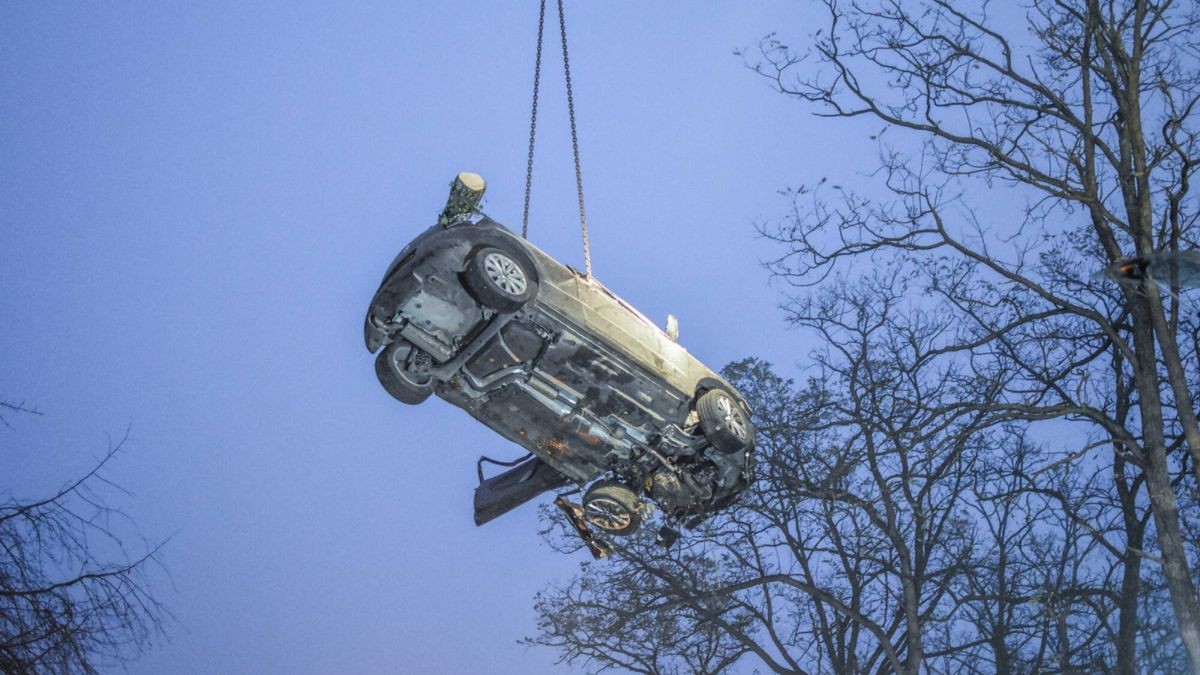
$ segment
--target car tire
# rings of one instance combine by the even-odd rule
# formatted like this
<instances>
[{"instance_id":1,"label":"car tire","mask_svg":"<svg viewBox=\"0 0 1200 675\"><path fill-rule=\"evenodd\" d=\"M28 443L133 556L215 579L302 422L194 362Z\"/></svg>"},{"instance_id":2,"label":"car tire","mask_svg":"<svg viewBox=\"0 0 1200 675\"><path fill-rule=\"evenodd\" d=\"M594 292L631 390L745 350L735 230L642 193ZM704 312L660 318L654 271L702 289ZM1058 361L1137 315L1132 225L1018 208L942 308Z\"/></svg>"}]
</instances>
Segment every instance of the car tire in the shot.
<instances>
[{"instance_id":1,"label":"car tire","mask_svg":"<svg viewBox=\"0 0 1200 675\"><path fill-rule=\"evenodd\" d=\"M734 453L748 449L753 445L754 437L753 427L741 405L726 392L719 389L713 389L704 393L697 402L696 407L701 427L706 438L715 449L723 453Z\"/></svg>"},{"instance_id":2,"label":"car tire","mask_svg":"<svg viewBox=\"0 0 1200 675\"><path fill-rule=\"evenodd\" d=\"M413 405L420 404L432 394L434 384L432 378L418 379L406 370L405 363L414 347L406 342L397 341L390 344L380 351L376 359L376 374L383 388L395 398L403 403Z\"/></svg>"},{"instance_id":3,"label":"car tire","mask_svg":"<svg viewBox=\"0 0 1200 675\"><path fill-rule=\"evenodd\" d=\"M602 480L595 483L588 489L583 498L583 518L588 524L601 530L606 534L624 536L634 533L640 526L642 521L641 512L642 506L641 501L635 492L624 484L610 480Z\"/></svg>"},{"instance_id":4,"label":"car tire","mask_svg":"<svg viewBox=\"0 0 1200 675\"><path fill-rule=\"evenodd\" d=\"M532 267L526 256L496 247L486 246L476 250L467 263L463 276L465 286L480 303L489 308L505 312L517 310L531 300L536 293L536 280Z\"/></svg>"}]
</instances>

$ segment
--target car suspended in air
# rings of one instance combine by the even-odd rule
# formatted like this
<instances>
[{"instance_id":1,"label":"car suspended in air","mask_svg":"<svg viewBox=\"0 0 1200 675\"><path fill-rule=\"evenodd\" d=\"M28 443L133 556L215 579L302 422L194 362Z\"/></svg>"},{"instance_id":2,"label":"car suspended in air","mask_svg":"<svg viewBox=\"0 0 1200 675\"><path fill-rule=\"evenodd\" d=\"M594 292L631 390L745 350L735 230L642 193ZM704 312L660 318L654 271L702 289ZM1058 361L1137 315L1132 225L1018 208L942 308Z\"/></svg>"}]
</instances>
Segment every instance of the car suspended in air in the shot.
<instances>
[{"instance_id":1,"label":"car suspended in air","mask_svg":"<svg viewBox=\"0 0 1200 675\"><path fill-rule=\"evenodd\" d=\"M692 527L742 494L753 480L754 434L749 406L735 388L677 344L678 326L671 317L666 332L596 280L561 263L475 209L484 190L481 177L463 173L452 184L451 198L437 223L408 244L392 262L370 304L365 323L366 346L376 357L376 373L385 390L402 402L415 405L436 394L531 453L529 458L486 480L481 468L475 496L475 522L480 525L547 491L574 485L584 492L580 505L559 497L556 502L597 557L608 553L609 545L595 534L628 535L637 530L651 510L647 502L657 505L669 523ZM659 535L672 541L678 532L665 526Z\"/></svg>"}]
</instances>

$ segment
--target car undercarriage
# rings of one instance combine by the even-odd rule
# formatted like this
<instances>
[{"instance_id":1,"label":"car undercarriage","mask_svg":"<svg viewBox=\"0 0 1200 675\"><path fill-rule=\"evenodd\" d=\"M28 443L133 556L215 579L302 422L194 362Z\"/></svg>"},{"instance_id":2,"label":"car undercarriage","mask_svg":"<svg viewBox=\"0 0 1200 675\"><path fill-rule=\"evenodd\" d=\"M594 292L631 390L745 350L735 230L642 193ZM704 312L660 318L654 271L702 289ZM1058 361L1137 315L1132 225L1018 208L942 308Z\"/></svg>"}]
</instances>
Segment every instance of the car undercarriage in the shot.
<instances>
[{"instance_id":1,"label":"car undercarriage","mask_svg":"<svg viewBox=\"0 0 1200 675\"><path fill-rule=\"evenodd\" d=\"M383 387L400 401L415 405L434 393L529 452L530 457L487 479L480 468L474 519L480 525L548 491L573 486L584 494L578 506L560 496L556 502L597 556L607 547L593 531L619 536L634 533L655 504L669 523L691 527L734 500L753 480L753 432L748 405L731 386L680 347L674 335L662 330L593 278L569 268L485 216L471 212L443 219L403 249L389 268L366 316L365 335L368 349L377 353L376 372Z\"/></svg>"}]
</instances>

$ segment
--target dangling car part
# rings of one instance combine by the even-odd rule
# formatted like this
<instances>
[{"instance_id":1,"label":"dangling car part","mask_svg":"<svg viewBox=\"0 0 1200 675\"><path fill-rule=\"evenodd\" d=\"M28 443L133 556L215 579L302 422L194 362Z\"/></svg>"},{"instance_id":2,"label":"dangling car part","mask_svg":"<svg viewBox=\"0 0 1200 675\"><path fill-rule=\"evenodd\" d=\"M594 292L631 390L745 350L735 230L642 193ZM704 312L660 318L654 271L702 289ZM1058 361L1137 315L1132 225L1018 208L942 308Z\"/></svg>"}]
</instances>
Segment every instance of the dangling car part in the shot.
<instances>
[{"instance_id":1,"label":"dangling car part","mask_svg":"<svg viewBox=\"0 0 1200 675\"><path fill-rule=\"evenodd\" d=\"M606 541L596 536L592 531L584 514L584 507L567 501L564 496L558 496L554 503L564 515L594 557L598 559L606 557L612 553L612 546Z\"/></svg>"},{"instance_id":2,"label":"dangling car part","mask_svg":"<svg viewBox=\"0 0 1200 675\"><path fill-rule=\"evenodd\" d=\"M482 178L461 173L439 221L405 247L390 265L370 305L364 328L367 349L377 354L376 373L385 390L403 403L419 404L433 392L531 453L532 457L489 479L481 475L474 502L477 525L488 521L543 493L570 484L588 488L577 511L560 506L577 517L572 524L589 538L626 535L636 531L648 512L646 500L656 505L670 522L692 527L736 499L752 482L754 433L749 406L736 389L677 344L677 322L666 332L592 277L573 270L475 210L482 192Z\"/></svg>"}]
</instances>

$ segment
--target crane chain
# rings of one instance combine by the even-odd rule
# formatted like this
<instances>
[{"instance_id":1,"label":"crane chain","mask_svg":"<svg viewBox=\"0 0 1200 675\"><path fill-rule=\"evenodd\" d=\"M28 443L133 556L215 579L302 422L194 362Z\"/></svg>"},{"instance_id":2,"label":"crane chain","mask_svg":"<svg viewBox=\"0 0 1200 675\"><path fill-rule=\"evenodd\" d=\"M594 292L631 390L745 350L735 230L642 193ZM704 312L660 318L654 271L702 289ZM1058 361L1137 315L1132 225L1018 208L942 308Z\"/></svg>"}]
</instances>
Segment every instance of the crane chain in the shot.
<instances>
[{"instance_id":1,"label":"crane chain","mask_svg":"<svg viewBox=\"0 0 1200 675\"><path fill-rule=\"evenodd\" d=\"M584 202L583 183L574 106L572 86L563 0L557 0L558 7L568 108L573 150L581 228L585 262L585 270L588 277L592 277L592 269L586 212Z\"/></svg>"},{"instance_id":2,"label":"crane chain","mask_svg":"<svg viewBox=\"0 0 1200 675\"><path fill-rule=\"evenodd\" d=\"M527 164L527 171L525 187L522 237L527 239L528 224L530 207L537 119L543 42L545 6L545 0L541 0L540 4L538 26L535 67L532 98L530 131Z\"/></svg>"},{"instance_id":3,"label":"crane chain","mask_svg":"<svg viewBox=\"0 0 1200 675\"><path fill-rule=\"evenodd\" d=\"M567 100L581 228L586 275L590 278L592 274L591 254L583 188L583 182L576 121L563 0L557 0ZM531 117L522 236L527 238L529 209L530 205L537 115L544 28L544 20L546 0L540 0L539 18Z\"/></svg>"}]
</instances>

